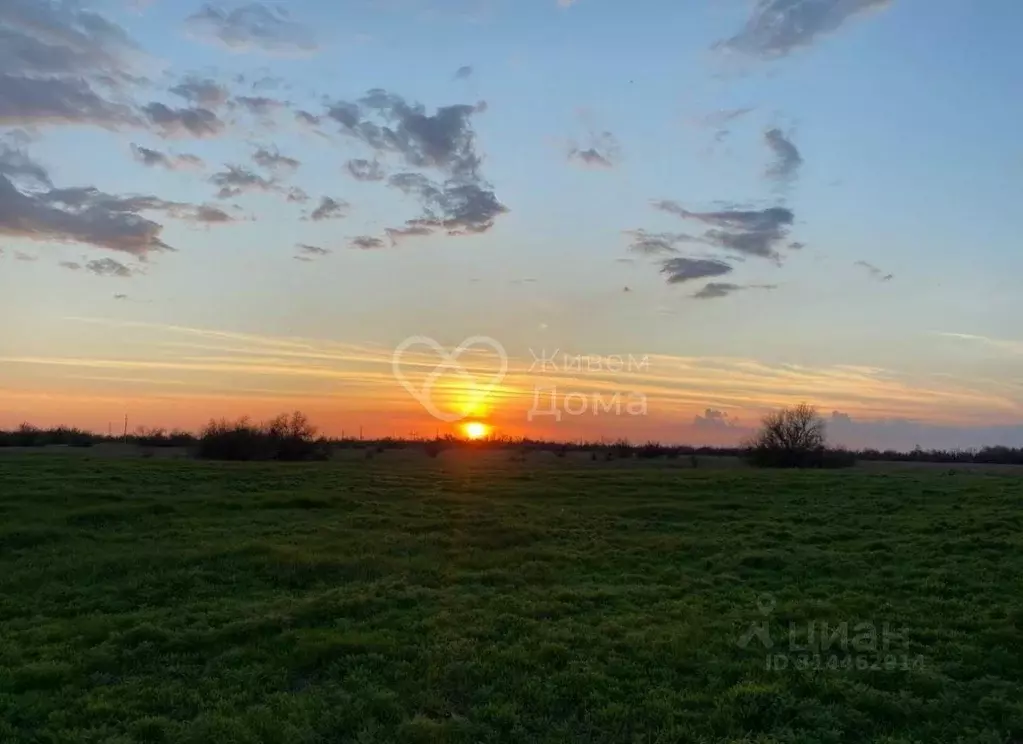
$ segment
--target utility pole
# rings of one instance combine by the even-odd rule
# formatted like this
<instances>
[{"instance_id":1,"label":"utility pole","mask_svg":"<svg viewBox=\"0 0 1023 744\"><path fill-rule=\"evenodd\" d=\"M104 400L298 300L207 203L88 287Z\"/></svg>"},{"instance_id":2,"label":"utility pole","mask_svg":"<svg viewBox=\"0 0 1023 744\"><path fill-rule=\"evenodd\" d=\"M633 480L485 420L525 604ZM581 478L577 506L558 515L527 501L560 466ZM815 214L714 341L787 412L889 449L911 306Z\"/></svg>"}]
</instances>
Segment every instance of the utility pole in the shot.
<instances>
[{"instance_id":1,"label":"utility pole","mask_svg":"<svg viewBox=\"0 0 1023 744\"><path fill-rule=\"evenodd\" d=\"M125 414L124 423L124 441L126 441L127 437L128 420L128 416L129 415Z\"/></svg>"}]
</instances>

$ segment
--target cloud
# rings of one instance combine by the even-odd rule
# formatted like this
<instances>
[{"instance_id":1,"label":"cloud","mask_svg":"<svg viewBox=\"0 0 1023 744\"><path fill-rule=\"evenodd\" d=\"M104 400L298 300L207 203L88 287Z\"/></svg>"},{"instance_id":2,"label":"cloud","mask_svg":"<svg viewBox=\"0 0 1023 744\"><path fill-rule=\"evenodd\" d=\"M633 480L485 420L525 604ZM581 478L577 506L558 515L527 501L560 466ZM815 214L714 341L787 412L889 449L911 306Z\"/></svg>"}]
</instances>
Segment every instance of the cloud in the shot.
<instances>
[{"instance_id":1,"label":"cloud","mask_svg":"<svg viewBox=\"0 0 1023 744\"><path fill-rule=\"evenodd\" d=\"M479 111L479 107L466 104L440 107L435 114L429 115L421 104L409 104L399 96L380 89L372 89L357 103L337 101L328 108L327 116L339 124L343 133L360 140L376 151L398 153L410 167L442 170L453 176L475 177L481 160L475 150L475 133L471 125L471 117ZM369 118L371 113L383 123L378 123Z\"/></svg>"},{"instance_id":2,"label":"cloud","mask_svg":"<svg viewBox=\"0 0 1023 744\"><path fill-rule=\"evenodd\" d=\"M887 273L870 263L862 260L855 262L855 265L866 270L871 278L878 281L889 281L894 278L893 274Z\"/></svg>"},{"instance_id":3,"label":"cloud","mask_svg":"<svg viewBox=\"0 0 1023 744\"><path fill-rule=\"evenodd\" d=\"M300 254L294 257L303 260L310 260L315 257L321 257L331 254L330 250L314 245L300 243L296 244Z\"/></svg>"},{"instance_id":4,"label":"cloud","mask_svg":"<svg viewBox=\"0 0 1023 744\"><path fill-rule=\"evenodd\" d=\"M713 282L708 284L696 293L691 296L695 299L715 299L725 297L731 294L749 289L759 289L772 290L777 288L776 285L738 285L730 283L719 283Z\"/></svg>"},{"instance_id":5,"label":"cloud","mask_svg":"<svg viewBox=\"0 0 1023 744\"><path fill-rule=\"evenodd\" d=\"M408 221L408 225L446 230L451 235L482 233L492 228L496 217L508 211L506 207L498 201L493 191L486 185L479 182L452 180L439 184L418 173L401 173L393 176L388 181L389 185L406 193L418 196L426 213L425 217Z\"/></svg>"},{"instance_id":6,"label":"cloud","mask_svg":"<svg viewBox=\"0 0 1023 744\"><path fill-rule=\"evenodd\" d=\"M202 205L194 208L191 214L190 219L195 222L210 224L222 224L236 221L234 217L217 207L208 205Z\"/></svg>"},{"instance_id":7,"label":"cloud","mask_svg":"<svg viewBox=\"0 0 1023 744\"><path fill-rule=\"evenodd\" d=\"M755 107L740 107L742 108L720 109L693 119L692 122L698 126L703 126L718 129L729 123L754 111Z\"/></svg>"},{"instance_id":8,"label":"cloud","mask_svg":"<svg viewBox=\"0 0 1023 744\"><path fill-rule=\"evenodd\" d=\"M214 137L219 135L223 130L225 126L213 111L203 108L171 108L161 103L153 102L142 109L149 121L156 126L164 137L186 137L190 136L198 138Z\"/></svg>"},{"instance_id":9,"label":"cloud","mask_svg":"<svg viewBox=\"0 0 1023 744\"><path fill-rule=\"evenodd\" d=\"M765 142L775 155L775 162L768 167L766 174L768 178L785 183L790 183L795 180L803 163L803 159L798 149L786 136L780 129L774 128L764 133Z\"/></svg>"},{"instance_id":10,"label":"cloud","mask_svg":"<svg viewBox=\"0 0 1023 744\"><path fill-rule=\"evenodd\" d=\"M286 200L290 203L306 203L310 200L310 196L305 191L299 187L292 187L287 190Z\"/></svg>"},{"instance_id":11,"label":"cloud","mask_svg":"<svg viewBox=\"0 0 1023 744\"><path fill-rule=\"evenodd\" d=\"M130 70L138 50L123 29L97 13L83 9L78 2L56 2L49 0L2 0L0 8L0 125L19 125L89 124L112 128L138 121L129 107L112 101L108 96L133 80Z\"/></svg>"},{"instance_id":12,"label":"cloud","mask_svg":"<svg viewBox=\"0 0 1023 744\"><path fill-rule=\"evenodd\" d=\"M731 416L726 412L719 410L707 408L703 416L697 415L694 417L693 426L698 429L722 430L735 429L740 428L740 422Z\"/></svg>"},{"instance_id":13,"label":"cloud","mask_svg":"<svg viewBox=\"0 0 1023 744\"><path fill-rule=\"evenodd\" d=\"M384 241L378 238L370 236L357 236L359 237L352 238L349 243L352 248L363 250L370 250L381 249L385 247Z\"/></svg>"},{"instance_id":14,"label":"cloud","mask_svg":"<svg viewBox=\"0 0 1023 744\"><path fill-rule=\"evenodd\" d=\"M789 243L788 248L791 250L801 250L806 247L806 243L795 241Z\"/></svg>"},{"instance_id":15,"label":"cloud","mask_svg":"<svg viewBox=\"0 0 1023 744\"><path fill-rule=\"evenodd\" d=\"M474 71L472 66L462 66L455 72L454 77L455 80L462 80L470 78L473 74Z\"/></svg>"},{"instance_id":16,"label":"cloud","mask_svg":"<svg viewBox=\"0 0 1023 744\"><path fill-rule=\"evenodd\" d=\"M139 162L149 167L161 167L170 170L202 169L205 165L201 158L191 154L171 155L152 149L133 144L131 146L133 157Z\"/></svg>"},{"instance_id":17,"label":"cloud","mask_svg":"<svg viewBox=\"0 0 1023 744\"><path fill-rule=\"evenodd\" d=\"M330 197L322 197L319 205L315 208L308 218L314 221L321 221L331 219L339 219L345 217L350 206L349 203L343 200L336 200Z\"/></svg>"},{"instance_id":18,"label":"cloud","mask_svg":"<svg viewBox=\"0 0 1023 744\"><path fill-rule=\"evenodd\" d=\"M116 104L102 98L82 79L36 78L19 77L0 72L0 126L70 124L90 124L113 129L126 124L138 124L138 119L127 106Z\"/></svg>"},{"instance_id":19,"label":"cloud","mask_svg":"<svg viewBox=\"0 0 1023 744\"><path fill-rule=\"evenodd\" d=\"M20 251L15 251L15 260L22 262L34 262L38 260L38 256L37 256Z\"/></svg>"},{"instance_id":20,"label":"cloud","mask_svg":"<svg viewBox=\"0 0 1023 744\"><path fill-rule=\"evenodd\" d=\"M380 163L376 160L356 159L351 159L346 164L346 168L352 177L360 181L381 181L385 179L386 175Z\"/></svg>"},{"instance_id":21,"label":"cloud","mask_svg":"<svg viewBox=\"0 0 1023 744\"><path fill-rule=\"evenodd\" d=\"M698 242L699 239L684 233L671 233L667 232L653 233L640 229L626 232L632 239L629 250L644 255L656 255L673 254L678 252L678 245L685 243Z\"/></svg>"},{"instance_id":22,"label":"cloud","mask_svg":"<svg viewBox=\"0 0 1023 744\"><path fill-rule=\"evenodd\" d=\"M311 127L316 127L321 123L322 118L304 110L299 110L295 112L296 121Z\"/></svg>"},{"instance_id":23,"label":"cloud","mask_svg":"<svg viewBox=\"0 0 1023 744\"><path fill-rule=\"evenodd\" d=\"M8 177L17 183L26 183L32 187L43 188L52 188L52 183L46 169L27 155L22 149L0 142L0 175Z\"/></svg>"},{"instance_id":24,"label":"cloud","mask_svg":"<svg viewBox=\"0 0 1023 744\"><path fill-rule=\"evenodd\" d=\"M292 20L286 10L280 6L260 3L248 3L229 11L209 4L205 5L196 13L186 19L187 28L199 39L219 43L235 51L259 51L275 54L307 53L316 50L317 45L310 29Z\"/></svg>"},{"instance_id":25,"label":"cloud","mask_svg":"<svg viewBox=\"0 0 1023 744\"><path fill-rule=\"evenodd\" d=\"M788 230L794 221L793 211L783 207L773 207L761 210L728 210L713 212L692 212L671 201L659 201L654 203L655 208L686 219L699 221L715 226L705 232L701 239L708 244L741 254L780 260L776 246L788 239Z\"/></svg>"},{"instance_id":26,"label":"cloud","mask_svg":"<svg viewBox=\"0 0 1023 744\"><path fill-rule=\"evenodd\" d=\"M395 155L411 168L436 171L443 175L443 181L435 181L421 173L398 173L388 179L388 185L418 198L424 210L423 217L408 221L407 225L447 231L451 235L482 233L492 228L497 216L509 212L480 173L482 159L477 151L472 116L486 109L484 105L455 105L438 108L434 114L428 114L422 104L410 104L399 96L380 89L373 89L357 102L336 101L329 105L326 116L338 124L342 133L363 143L379 156Z\"/></svg>"},{"instance_id":27,"label":"cloud","mask_svg":"<svg viewBox=\"0 0 1023 744\"><path fill-rule=\"evenodd\" d=\"M85 265L86 270L98 276L107 277L129 278L134 274L127 266L111 258L104 258L88 261Z\"/></svg>"},{"instance_id":28,"label":"cloud","mask_svg":"<svg viewBox=\"0 0 1023 744\"><path fill-rule=\"evenodd\" d=\"M128 299L128 295L126 294L119 293L113 295L113 299L117 301L123 301Z\"/></svg>"},{"instance_id":29,"label":"cloud","mask_svg":"<svg viewBox=\"0 0 1023 744\"><path fill-rule=\"evenodd\" d=\"M401 228L386 228L385 232L389 239L392 247L398 244L402 239L412 237L425 237L433 234L434 230L429 226L418 224L411 224Z\"/></svg>"},{"instance_id":30,"label":"cloud","mask_svg":"<svg viewBox=\"0 0 1023 744\"><path fill-rule=\"evenodd\" d=\"M258 116L267 116L277 111L286 107L285 103L279 100L267 97L259 96L254 97L250 96L239 96L234 99L234 102L242 107L252 114Z\"/></svg>"},{"instance_id":31,"label":"cloud","mask_svg":"<svg viewBox=\"0 0 1023 744\"><path fill-rule=\"evenodd\" d=\"M83 268L81 264L77 262L65 261L60 261L59 266L70 270L77 271Z\"/></svg>"},{"instance_id":32,"label":"cloud","mask_svg":"<svg viewBox=\"0 0 1023 744\"><path fill-rule=\"evenodd\" d=\"M226 170L212 175L209 180L215 186L219 187L217 197L221 199L233 198L242 194L257 191L267 192L277 190L277 183L272 179L268 179L240 166L227 165Z\"/></svg>"},{"instance_id":33,"label":"cloud","mask_svg":"<svg viewBox=\"0 0 1023 744\"><path fill-rule=\"evenodd\" d=\"M209 109L216 109L227 103L230 94L226 87L212 80L200 78L193 76L188 76L177 85L169 89L170 93L181 97L195 105Z\"/></svg>"},{"instance_id":34,"label":"cloud","mask_svg":"<svg viewBox=\"0 0 1023 744\"><path fill-rule=\"evenodd\" d=\"M731 38L719 43L715 46L766 59L784 57L799 48L810 46L825 35L836 31L848 21L871 10L881 10L891 5L891 0L757 0L752 13L742 30Z\"/></svg>"},{"instance_id":35,"label":"cloud","mask_svg":"<svg viewBox=\"0 0 1023 744\"><path fill-rule=\"evenodd\" d=\"M571 143L568 155L569 160L589 167L612 168L621 155L621 147L616 137L611 132L605 131L598 134L591 134L586 147L575 143Z\"/></svg>"},{"instance_id":36,"label":"cloud","mask_svg":"<svg viewBox=\"0 0 1023 744\"><path fill-rule=\"evenodd\" d=\"M670 284L675 284L707 278L723 276L732 272L733 268L729 263L715 259L702 259L682 257L663 260L662 264L661 273L667 276L666 281Z\"/></svg>"},{"instance_id":37,"label":"cloud","mask_svg":"<svg viewBox=\"0 0 1023 744\"><path fill-rule=\"evenodd\" d=\"M167 203L151 197L115 197L93 189L59 189L41 193L21 192L6 175L0 175L0 234L32 240L83 243L126 253L142 258L155 251L173 250L160 239L163 226L142 216L141 212L164 207Z\"/></svg>"},{"instance_id":38,"label":"cloud","mask_svg":"<svg viewBox=\"0 0 1023 744\"><path fill-rule=\"evenodd\" d=\"M289 157L280 154L276 147L272 150L260 147L253 155L253 159L256 164L267 169L275 171L283 169L286 170L294 170L300 167L301 163L299 160Z\"/></svg>"}]
</instances>

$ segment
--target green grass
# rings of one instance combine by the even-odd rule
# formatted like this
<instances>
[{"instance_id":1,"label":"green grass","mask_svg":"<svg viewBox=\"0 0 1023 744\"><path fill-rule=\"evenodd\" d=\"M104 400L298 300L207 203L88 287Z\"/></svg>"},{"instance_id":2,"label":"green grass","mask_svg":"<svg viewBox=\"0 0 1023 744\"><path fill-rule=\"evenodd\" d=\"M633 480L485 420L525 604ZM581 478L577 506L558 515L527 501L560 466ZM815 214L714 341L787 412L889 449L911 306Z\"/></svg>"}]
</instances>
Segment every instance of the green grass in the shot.
<instances>
[{"instance_id":1,"label":"green grass","mask_svg":"<svg viewBox=\"0 0 1023 744\"><path fill-rule=\"evenodd\" d=\"M1023 480L992 474L900 471L896 473L775 473L657 468L607 469L570 463L510 463L499 457L412 462L371 460L302 465L235 465L40 456L0 458L0 742L161 742L302 744L316 742L846 742L1002 744L1023 739ZM829 623L899 631L888 651L837 643L819 656L790 647L788 626ZM774 647L739 641L760 620L767 623ZM768 669L766 659L782 653L786 669Z\"/></svg>"}]
</instances>

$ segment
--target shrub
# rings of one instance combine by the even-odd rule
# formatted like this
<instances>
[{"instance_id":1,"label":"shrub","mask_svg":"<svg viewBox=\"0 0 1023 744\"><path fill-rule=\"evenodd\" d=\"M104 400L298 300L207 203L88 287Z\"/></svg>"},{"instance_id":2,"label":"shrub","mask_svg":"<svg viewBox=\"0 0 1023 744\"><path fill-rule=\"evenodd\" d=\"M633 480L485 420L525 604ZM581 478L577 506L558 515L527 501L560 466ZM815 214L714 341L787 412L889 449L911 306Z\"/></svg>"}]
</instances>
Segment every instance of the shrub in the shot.
<instances>
[{"instance_id":1,"label":"shrub","mask_svg":"<svg viewBox=\"0 0 1023 744\"><path fill-rule=\"evenodd\" d=\"M258 425L253 423L246 417L232 423L225 420L210 421L200 434L196 452L197 457L205 459L252 461L259 460L302 461L325 459L330 455L325 440L315 440L316 429L300 411L289 415L281 415L266 423Z\"/></svg>"}]
</instances>

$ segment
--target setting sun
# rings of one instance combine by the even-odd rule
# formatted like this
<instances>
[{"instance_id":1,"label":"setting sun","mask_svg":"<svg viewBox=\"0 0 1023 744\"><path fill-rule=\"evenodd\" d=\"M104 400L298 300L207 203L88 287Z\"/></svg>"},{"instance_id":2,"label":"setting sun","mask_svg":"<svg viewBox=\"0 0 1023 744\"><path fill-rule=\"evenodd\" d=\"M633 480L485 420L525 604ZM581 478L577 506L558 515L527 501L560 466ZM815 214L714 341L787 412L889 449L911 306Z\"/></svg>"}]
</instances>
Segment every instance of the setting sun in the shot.
<instances>
[{"instance_id":1,"label":"setting sun","mask_svg":"<svg viewBox=\"0 0 1023 744\"><path fill-rule=\"evenodd\" d=\"M463 425L462 428L465 437L472 440L478 440L487 436L490 431L490 427L484 423L478 422L468 422Z\"/></svg>"}]
</instances>

